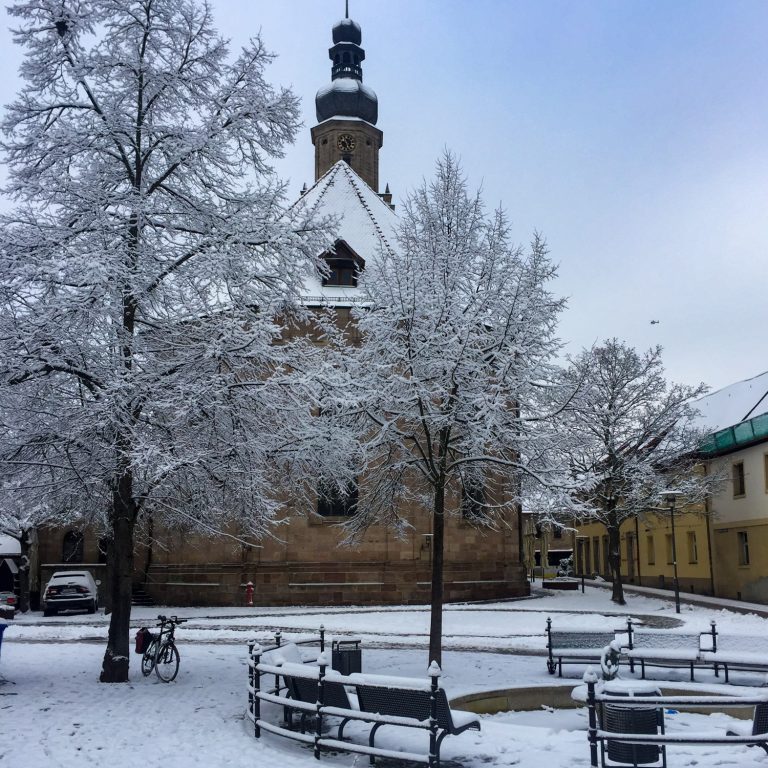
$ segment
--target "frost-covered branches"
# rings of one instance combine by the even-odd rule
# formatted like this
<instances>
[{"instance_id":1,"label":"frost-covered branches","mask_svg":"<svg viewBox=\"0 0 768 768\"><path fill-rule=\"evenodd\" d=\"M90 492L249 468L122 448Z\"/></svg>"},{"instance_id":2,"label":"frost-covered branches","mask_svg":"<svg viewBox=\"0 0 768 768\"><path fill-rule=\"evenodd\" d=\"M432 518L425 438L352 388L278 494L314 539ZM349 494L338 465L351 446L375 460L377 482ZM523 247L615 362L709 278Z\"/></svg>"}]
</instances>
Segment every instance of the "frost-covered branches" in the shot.
<instances>
[{"instance_id":1,"label":"frost-covered branches","mask_svg":"<svg viewBox=\"0 0 768 768\"><path fill-rule=\"evenodd\" d=\"M362 344L349 354L351 415L360 437L366 469L361 485L357 514L349 524L353 534L374 523L386 523L402 530L410 524L402 512L409 501L432 509L434 534L433 562L441 556L441 528L446 509L446 488L463 495L477 522L490 526L508 524L508 512L519 504L519 473L534 470L528 458L539 453L544 434L548 384L554 377L549 363L557 348L555 326L562 303L546 287L555 274L542 238L535 236L528 253L511 244L507 221L501 210L488 216L479 195L471 196L455 159L448 154L438 164L435 180L414 193L404 207L397 250L382 251L362 276L361 285L368 298L367 307L357 313ZM434 659L439 646L429 649Z\"/></svg>"},{"instance_id":2,"label":"frost-covered branches","mask_svg":"<svg viewBox=\"0 0 768 768\"><path fill-rule=\"evenodd\" d=\"M369 308L357 313L363 342L354 355L356 402L370 467L380 467L377 480L386 472L397 486L408 478L406 493L443 484L448 476L460 481L475 472L507 473L527 468L524 457L535 452L540 435L536 429L547 381L552 379L550 360L558 345L553 333L562 302L547 291L547 284L554 274L544 243L537 235L528 254L510 243L507 223L501 211L487 217L480 196L469 196L456 160L449 155L440 161L435 181L417 191L405 205L397 251L382 252L360 282L369 297ZM360 500L356 525L385 520L399 525L396 508L372 496Z\"/></svg>"},{"instance_id":3,"label":"frost-covered branches","mask_svg":"<svg viewBox=\"0 0 768 768\"><path fill-rule=\"evenodd\" d=\"M133 524L144 513L209 530L235 519L244 533L260 535L276 517L280 503L274 477L289 470L299 473L309 456L281 452L295 421L309 422L313 391L300 397L290 386L309 387L308 381L290 379L299 341L284 343L294 298L328 241L326 228L284 205L284 189L269 166L297 132L299 103L291 92L270 87L264 76L271 57L257 37L231 62L227 45L213 30L210 6L186 0L39 0L17 3L10 12L21 21L15 40L28 51L22 70L25 86L2 120L3 152L10 173L6 193L18 203L14 211L3 218L0 239L0 456L4 492L49 515L71 515L103 525L121 549L133 550ZM130 564L127 559L116 572L120 581Z\"/></svg>"},{"instance_id":4,"label":"frost-covered branches","mask_svg":"<svg viewBox=\"0 0 768 768\"><path fill-rule=\"evenodd\" d=\"M697 471L697 450L704 435L694 427L695 411L690 403L705 392L705 386L692 387L668 383L664 376L660 346L643 354L615 339L609 339L600 346L584 351L571 362L565 374L566 383L577 392L563 416L563 428L570 438L567 459L572 475L584 486L579 498L584 516L602 522L608 530L611 569L614 576L614 599L623 603L619 567L619 528L622 522L662 507L665 494L679 492L691 504L703 500L719 480Z\"/></svg>"},{"instance_id":5,"label":"frost-covered branches","mask_svg":"<svg viewBox=\"0 0 768 768\"><path fill-rule=\"evenodd\" d=\"M135 471L137 505L153 495L171 509L200 497L198 484L210 483L226 508L224 489L238 487L243 493L242 509L263 511L249 516L256 529L273 514L256 500L269 448L250 438L279 418L267 380L286 363L289 349L273 349L283 322L275 315L295 294L323 236L322 228L286 215L282 190L268 164L296 134L298 101L290 92L274 90L263 78L270 56L257 38L230 64L226 45L214 32L208 6L172 0L18 3L10 12L24 21L15 38L29 50L24 66L26 87L4 117L4 149L11 176L6 192L20 203L2 223L2 379L8 403L3 424L5 468L36 477L17 484L55 498L59 510L73 504L83 513L104 514L103 494L123 465ZM238 457L243 470L232 473L227 457Z\"/></svg>"}]
</instances>

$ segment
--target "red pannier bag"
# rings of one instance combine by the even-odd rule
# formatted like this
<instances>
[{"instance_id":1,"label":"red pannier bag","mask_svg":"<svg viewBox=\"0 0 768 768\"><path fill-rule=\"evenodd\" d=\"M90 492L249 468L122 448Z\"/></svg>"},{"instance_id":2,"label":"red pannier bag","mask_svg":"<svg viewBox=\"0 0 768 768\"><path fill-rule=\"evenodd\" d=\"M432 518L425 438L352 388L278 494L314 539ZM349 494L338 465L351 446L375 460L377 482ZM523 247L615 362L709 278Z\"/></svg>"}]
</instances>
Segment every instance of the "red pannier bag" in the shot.
<instances>
[{"instance_id":1,"label":"red pannier bag","mask_svg":"<svg viewBox=\"0 0 768 768\"><path fill-rule=\"evenodd\" d=\"M150 632L147 628L143 627L136 632L135 641L135 653L138 654L143 655L149 645L152 636Z\"/></svg>"}]
</instances>

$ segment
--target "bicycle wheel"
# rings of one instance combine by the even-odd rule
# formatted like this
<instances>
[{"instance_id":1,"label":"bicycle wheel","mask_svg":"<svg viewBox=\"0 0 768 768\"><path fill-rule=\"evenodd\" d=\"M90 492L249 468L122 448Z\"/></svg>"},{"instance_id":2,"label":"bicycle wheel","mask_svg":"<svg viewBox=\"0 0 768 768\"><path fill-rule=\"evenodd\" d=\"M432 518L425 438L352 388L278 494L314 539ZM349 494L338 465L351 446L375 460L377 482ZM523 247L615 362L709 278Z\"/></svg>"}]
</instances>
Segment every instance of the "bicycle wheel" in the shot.
<instances>
[{"instance_id":1,"label":"bicycle wheel","mask_svg":"<svg viewBox=\"0 0 768 768\"><path fill-rule=\"evenodd\" d=\"M154 668L155 664L156 641L152 640L148 645L142 657L141 664L141 668L143 676L149 676Z\"/></svg>"},{"instance_id":2,"label":"bicycle wheel","mask_svg":"<svg viewBox=\"0 0 768 768\"><path fill-rule=\"evenodd\" d=\"M160 648L157 655L155 665L155 670L158 677L164 682L170 682L174 680L178 672L179 664L179 654L175 645L171 642L166 642Z\"/></svg>"}]
</instances>

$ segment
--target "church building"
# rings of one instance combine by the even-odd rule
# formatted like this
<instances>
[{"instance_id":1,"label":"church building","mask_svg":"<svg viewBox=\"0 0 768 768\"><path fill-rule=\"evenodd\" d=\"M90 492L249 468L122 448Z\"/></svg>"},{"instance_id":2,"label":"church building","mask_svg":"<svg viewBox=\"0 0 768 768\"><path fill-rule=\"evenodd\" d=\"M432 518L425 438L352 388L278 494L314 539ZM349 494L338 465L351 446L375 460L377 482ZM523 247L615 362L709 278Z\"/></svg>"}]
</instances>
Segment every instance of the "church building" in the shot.
<instances>
[{"instance_id":1,"label":"church building","mask_svg":"<svg viewBox=\"0 0 768 768\"><path fill-rule=\"evenodd\" d=\"M351 502L328 500L319 493L316 508L304 509L289 501L286 510L291 522L281 527L278 538L266 538L259 547L246 546L232 538L209 538L177 532L153 531L154 544L142 544L137 548L135 583L156 603L170 605L243 605L246 584L254 584L254 605L429 603L430 598L431 514L419 507L403 511L413 526L406 538L398 538L384 526L371 529L357 548L339 547L343 534L338 525L355 512ZM332 307L344 323L358 299L357 277L375 257L380 247L396 244L397 218L388 188L380 192L379 154L383 146L383 132L378 126L378 96L363 80L364 52L360 25L347 17L332 27L331 81L316 94L317 124L310 129L314 153L315 182L297 201L321 216L336 216L339 223L334 250L323 255L330 269L307 287L303 302L309 307ZM526 594L529 590L522 564L518 521L512 516L495 530L479 527L461 515L459 493L446 500L455 512L446 519L444 580L446 601L495 599ZM52 571L74 566L91 568L97 578L104 579L106 566L99 552L97 537L87 531L73 548L71 531L50 531L40 537L40 580L43 585Z\"/></svg>"}]
</instances>

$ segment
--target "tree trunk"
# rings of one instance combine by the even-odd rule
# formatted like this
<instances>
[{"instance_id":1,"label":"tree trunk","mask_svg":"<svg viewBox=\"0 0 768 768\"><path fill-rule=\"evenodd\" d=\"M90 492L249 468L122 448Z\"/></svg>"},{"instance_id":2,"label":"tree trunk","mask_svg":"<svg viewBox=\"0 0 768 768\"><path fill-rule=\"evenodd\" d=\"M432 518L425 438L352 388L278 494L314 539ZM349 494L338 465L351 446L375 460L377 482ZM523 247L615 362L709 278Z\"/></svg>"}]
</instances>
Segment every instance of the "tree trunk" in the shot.
<instances>
[{"instance_id":1,"label":"tree trunk","mask_svg":"<svg viewBox=\"0 0 768 768\"><path fill-rule=\"evenodd\" d=\"M429 653L428 663L434 661L442 667L442 620L444 591L443 586L444 551L444 482L438 482L434 491L433 519L432 523L433 535L432 545L431 598L431 611Z\"/></svg>"},{"instance_id":2,"label":"tree trunk","mask_svg":"<svg viewBox=\"0 0 768 768\"><path fill-rule=\"evenodd\" d=\"M608 538L609 562L612 573L612 601L620 605L625 604L621 571L620 528L618 520L611 516L607 525Z\"/></svg>"},{"instance_id":3,"label":"tree trunk","mask_svg":"<svg viewBox=\"0 0 768 768\"><path fill-rule=\"evenodd\" d=\"M130 650L130 624L134 554L135 504L132 495L132 475L126 471L120 479L118 490L113 493L112 525L113 529L109 556L112 566L112 576L110 588L112 611L110 618L107 647L104 656L100 678L100 682L128 682Z\"/></svg>"}]
</instances>

